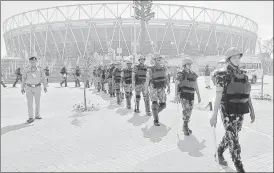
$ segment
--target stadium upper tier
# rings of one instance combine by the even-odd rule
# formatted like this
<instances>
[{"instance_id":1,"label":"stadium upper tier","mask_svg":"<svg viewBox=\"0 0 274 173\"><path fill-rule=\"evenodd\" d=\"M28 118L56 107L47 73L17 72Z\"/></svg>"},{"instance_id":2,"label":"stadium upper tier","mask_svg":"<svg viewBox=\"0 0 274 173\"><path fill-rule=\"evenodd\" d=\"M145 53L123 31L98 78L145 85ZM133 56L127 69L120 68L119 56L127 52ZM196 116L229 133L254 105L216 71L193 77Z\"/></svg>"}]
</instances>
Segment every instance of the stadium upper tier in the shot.
<instances>
[{"instance_id":1,"label":"stadium upper tier","mask_svg":"<svg viewBox=\"0 0 274 173\"><path fill-rule=\"evenodd\" d=\"M12 55L22 57L29 55L36 55L47 58L82 57L87 56L96 51L100 53L107 53L110 48L114 49L117 55L117 48L122 48L122 55L126 56L133 53L134 33L134 23L136 24L137 42L140 38L140 23L133 18L134 14L133 3L93 3L91 4L85 4L62 6L34 10L12 16L3 23L4 34L4 38L8 55ZM243 16L228 12L212 9L180 5L159 4L154 3L151 10L155 13L155 17L148 22L145 28L145 53L150 53L159 52L164 55L178 55L182 53L189 54L222 55L227 48L234 46L246 53L254 53L256 45L258 26L255 22Z\"/></svg>"}]
</instances>

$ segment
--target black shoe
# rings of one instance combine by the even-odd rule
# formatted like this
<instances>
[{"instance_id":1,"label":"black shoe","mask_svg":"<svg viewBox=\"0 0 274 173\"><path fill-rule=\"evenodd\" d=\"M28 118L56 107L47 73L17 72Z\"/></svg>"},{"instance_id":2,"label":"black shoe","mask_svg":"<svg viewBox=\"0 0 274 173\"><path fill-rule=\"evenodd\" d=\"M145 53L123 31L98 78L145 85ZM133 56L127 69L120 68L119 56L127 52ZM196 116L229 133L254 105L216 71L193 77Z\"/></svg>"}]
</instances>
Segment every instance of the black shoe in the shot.
<instances>
[{"instance_id":1,"label":"black shoe","mask_svg":"<svg viewBox=\"0 0 274 173\"><path fill-rule=\"evenodd\" d=\"M184 135L189 136L192 132L188 127L188 122L184 122L183 129Z\"/></svg>"},{"instance_id":2,"label":"black shoe","mask_svg":"<svg viewBox=\"0 0 274 173\"><path fill-rule=\"evenodd\" d=\"M160 124L158 120L154 120L154 125L156 126L160 126Z\"/></svg>"},{"instance_id":3,"label":"black shoe","mask_svg":"<svg viewBox=\"0 0 274 173\"><path fill-rule=\"evenodd\" d=\"M35 119L39 119L38 120L43 118L40 116L36 116Z\"/></svg>"},{"instance_id":4,"label":"black shoe","mask_svg":"<svg viewBox=\"0 0 274 173\"><path fill-rule=\"evenodd\" d=\"M218 153L218 163L223 166L228 166L227 162L224 158L222 154ZM216 154L214 154L215 159L217 162Z\"/></svg>"},{"instance_id":5,"label":"black shoe","mask_svg":"<svg viewBox=\"0 0 274 173\"><path fill-rule=\"evenodd\" d=\"M31 123L35 121L34 120L33 118L29 118L27 121L27 123Z\"/></svg>"},{"instance_id":6,"label":"black shoe","mask_svg":"<svg viewBox=\"0 0 274 173\"><path fill-rule=\"evenodd\" d=\"M234 164L237 171L237 172L241 173L245 173L245 171L243 167L243 165L241 161L239 161Z\"/></svg>"},{"instance_id":7,"label":"black shoe","mask_svg":"<svg viewBox=\"0 0 274 173\"><path fill-rule=\"evenodd\" d=\"M140 110L139 109L135 109L134 112L136 113L140 113Z\"/></svg>"}]
</instances>

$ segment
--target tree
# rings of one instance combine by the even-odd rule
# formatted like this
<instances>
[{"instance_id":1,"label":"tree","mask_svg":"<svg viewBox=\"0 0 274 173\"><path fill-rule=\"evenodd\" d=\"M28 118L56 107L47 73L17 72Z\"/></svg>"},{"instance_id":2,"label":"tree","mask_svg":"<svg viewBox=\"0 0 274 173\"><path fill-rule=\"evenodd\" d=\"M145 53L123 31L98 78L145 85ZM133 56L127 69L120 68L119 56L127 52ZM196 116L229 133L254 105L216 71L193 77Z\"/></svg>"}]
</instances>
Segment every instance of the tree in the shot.
<instances>
[{"instance_id":1,"label":"tree","mask_svg":"<svg viewBox=\"0 0 274 173\"><path fill-rule=\"evenodd\" d=\"M96 64L98 64L97 59L93 56L88 56L90 57L85 57L84 60L84 64L82 78L84 82L84 111L87 111L87 107L86 90L86 82L91 78L93 70L94 70Z\"/></svg>"},{"instance_id":2,"label":"tree","mask_svg":"<svg viewBox=\"0 0 274 173\"><path fill-rule=\"evenodd\" d=\"M134 7L133 5L133 7L135 11L135 18L136 20L140 20L141 27L141 31L140 48L140 52L143 56L144 54L144 48L145 34L145 30L146 26L145 26L148 22L149 21L153 18L154 18L155 12L151 12L151 8L153 3L152 4L152 0L145 1L141 1L133 0Z\"/></svg>"}]
</instances>

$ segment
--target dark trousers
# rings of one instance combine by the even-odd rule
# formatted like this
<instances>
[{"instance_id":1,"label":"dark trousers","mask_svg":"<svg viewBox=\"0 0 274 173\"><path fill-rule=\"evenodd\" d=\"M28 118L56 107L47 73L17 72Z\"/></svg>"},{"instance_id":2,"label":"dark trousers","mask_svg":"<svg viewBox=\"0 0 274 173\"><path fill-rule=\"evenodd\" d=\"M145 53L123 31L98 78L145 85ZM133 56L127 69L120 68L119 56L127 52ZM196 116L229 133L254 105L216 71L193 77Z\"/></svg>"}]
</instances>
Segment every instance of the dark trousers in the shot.
<instances>
[{"instance_id":1,"label":"dark trousers","mask_svg":"<svg viewBox=\"0 0 274 173\"><path fill-rule=\"evenodd\" d=\"M59 84L63 85L61 84L65 83L65 87L67 87L67 77L62 78L65 79Z\"/></svg>"},{"instance_id":2,"label":"dark trousers","mask_svg":"<svg viewBox=\"0 0 274 173\"><path fill-rule=\"evenodd\" d=\"M19 81L23 82L22 81L22 76L17 76L15 81L13 85L14 88L18 82Z\"/></svg>"},{"instance_id":3,"label":"dark trousers","mask_svg":"<svg viewBox=\"0 0 274 173\"><path fill-rule=\"evenodd\" d=\"M222 104L221 106L221 113L223 124L225 128L225 134L222 139L222 140L218 147L218 151L222 154L225 150L229 148L229 151L231 155L232 161L233 161L235 166L237 167L242 166L241 158L240 153L241 155L241 146L240 146L238 133L239 133L242 127L244 116L243 114L232 114L230 115L226 113L224 108Z\"/></svg>"}]
</instances>

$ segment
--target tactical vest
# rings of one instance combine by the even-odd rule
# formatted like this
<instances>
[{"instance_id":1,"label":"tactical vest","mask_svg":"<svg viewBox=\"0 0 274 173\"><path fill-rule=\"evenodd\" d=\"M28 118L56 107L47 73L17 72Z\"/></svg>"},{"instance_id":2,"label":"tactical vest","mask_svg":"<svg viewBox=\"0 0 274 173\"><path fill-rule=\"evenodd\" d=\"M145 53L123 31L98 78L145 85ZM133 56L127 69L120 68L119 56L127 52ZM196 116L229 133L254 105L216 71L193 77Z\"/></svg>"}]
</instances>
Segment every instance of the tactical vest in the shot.
<instances>
[{"instance_id":1,"label":"tactical vest","mask_svg":"<svg viewBox=\"0 0 274 173\"><path fill-rule=\"evenodd\" d=\"M49 76L49 70L47 69L45 69L45 75L48 76Z\"/></svg>"},{"instance_id":2,"label":"tactical vest","mask_svg":"<svg viewBox=\"0 0 274 173\"><path fill-rule=\"evenodd\" d=\"M140 84L145 82L146 80L147 67L145 66L141 67L143 66L138 65L137 68L137 73L134 75L136 76L135 80L136 84Z\"/></svg>"},{"instance_id":3,"label":"tactical vest","mask_svg":"<svg viewBox=\"0 0 274 173\"><path fill-rule=\"evenodd\" d=\"M115 67L111 67L108 71L108 79L112 78L112 74L114 69L115 69Z\"/></svg>"},{"instance_id":4,"label":"tactical vest","mask_svg":"<svg viewBox=\"0 0 274 173\"><path fill-rule=\"evenodd\" d=\"M122 70L121 69L117 69L114 71L114 75L113 73L115 83L120 83L121 81L121 74Z\"/></svg>"},{"instance_id":5,"label":"tactical vest","mask_svg":"<svg viewBox=\"0 0 274 173\"><path fill-rule=\"evenodd\" d=\"M251 90L251 86L248 80L247 76L243 75L245 74L241 74L236 76L231 76L231 80L229 84L227 85L225 90L224 93L224 97L228 102L237 103L244 103L248 102L249 97Z\"/></svg>"},{"instance_id":6,"label":"tactical vest","mask_svg":"<svg viewBox=\"0 0 274 173\"><path fill-rule=\"evenodd\" d=\"M80 76L80 69L76 69L75 74L76 76Z\"/></svg>"},{"instance_id":7,"label":"tactical vest","mask_svg":"<svg viewBox=\"0 0 274 173\"><path fill-rule=\"evenodd\" d=\"M132 84L132 69L131 68L129 69L125 69L124 72L124 80L126 84Z\"/></svg>"},{"instance_id":8,"label":"tactical vest","mask_svg":"<svg viewBox=\"0 0 274 173\"><path fill-rule=\"evenodd\" d=\"M166 72L164 67L154 67L156 66L152 67L152 79L151 81L154 86L154 88L159 88L166 87Z\"/></svg>"},{"instance_id":9,"label":"tactical vest","mask_svg":"<svg viewBox=\"0 0 274 173\"><path fill-rule=\"evenodd\" d=\"M181 82L180 80L179 86L179 90L180 92L191 93L195 93L196 78L195 74L190 73L186 73L184 74L184 78Z\"/></svg>"}]
</instances>

